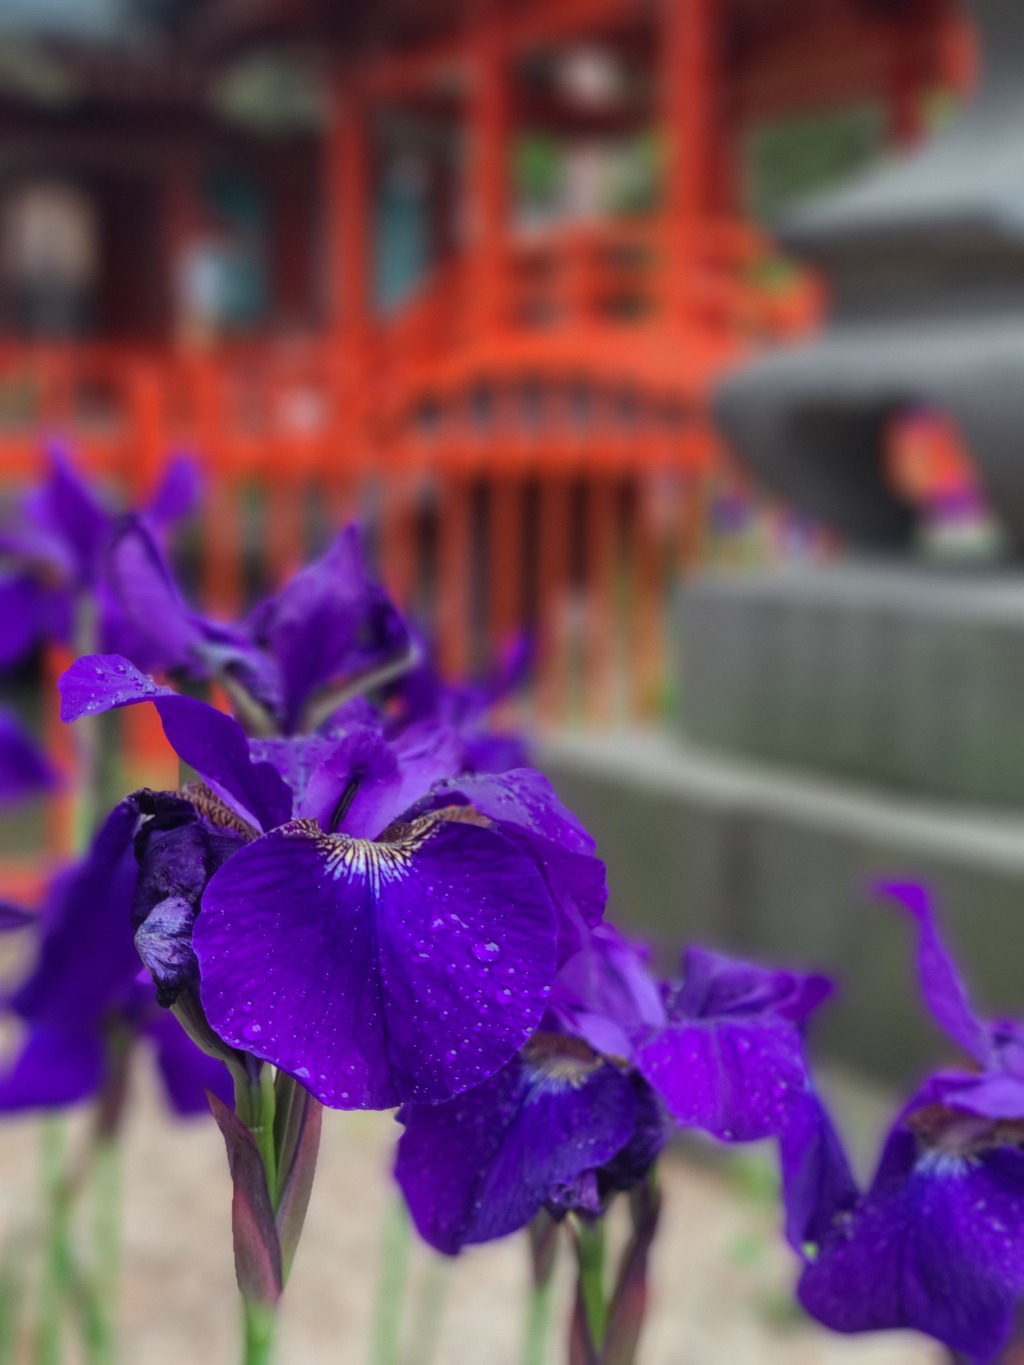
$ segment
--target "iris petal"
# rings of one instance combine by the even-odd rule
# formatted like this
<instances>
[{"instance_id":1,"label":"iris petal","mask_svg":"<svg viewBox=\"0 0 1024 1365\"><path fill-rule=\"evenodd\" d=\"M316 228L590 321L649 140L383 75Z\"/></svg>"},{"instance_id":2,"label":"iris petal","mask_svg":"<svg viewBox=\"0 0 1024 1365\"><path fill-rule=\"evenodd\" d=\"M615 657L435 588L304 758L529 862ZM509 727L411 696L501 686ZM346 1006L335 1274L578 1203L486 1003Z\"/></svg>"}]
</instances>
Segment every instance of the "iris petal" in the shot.
<instances>
[{"instance_id":1,"label":"iris petal","mask_svg":"<svg viewBox=\"0 0 1024 1365\"><path fill-rule=\"evenodd\" d=\"M935 1020L954 1041L983 1066L991 1060L992 1048L989 1029L973 1012L966 991L955 966L938 933L931 909L927 890L918 883L885 882L879 885L879 890L897 899L911 914L917 922L919 932L918 967L920 982L925 1001Z\"/></svg>"},{"instance_id":2,"label":"iris petal","mask_svg":"<svg viewBox=\"0 0 1024 1365\"><path fill-rule=\"evenodd\" d=\"M637 1098L630 1078L598 1057L586 1064L567 1057L565 1066L552 1070L518 1057L482 1085L442 1105L407 1105L398 1116L407 1126L398 1146L396 1173L420 1233L434 1248L451 1255L463 1246L504 1236L526 1225L551 1197L577 1185L581 1177L611 1161L630 1139L636 1123Z\"/></svg>"},{"instance_id":3,"label":"iris petal","mask_svg":"<svg viewBox=\"0 0 1024 1365\"><path fill-rule=\"evenodd\" d=\"M324 833L311 822L294 821L238 851L208 885L194 932L206 1016L223 1039L289 1071L327 1105L342 1108L386 1108L411 1099L436 1102L481 1082L511 1057L537 1026L555 970L555 910L533 863L494 830L461 820L427 818L387 844Z\"/></svg>"},{"instance_id":4,"label":"iris petal","mask_svg":"<svg viewBox=\"0 0 1024 1365\"><path fill-rule=\"evenodd\" d=\"M989 1361L997 1354L1008 1335L1014 1301L1024 1287L1024 1245L1018 1233L1024 1216L1024 1153L1006 1146L971 1156L920 1149L913 1133L898 1127L889 1138L876 1179L858 1210L840 1222L815 1261L805 1269L798 1291L802 1304L815 1318L840 1333L909 1327L927 1333L976 1361Z\"/></svg>"},{"instance_id":5,"label":"iris petal","mask_svg":"<svg viewBox=\"0 0 1024 1365\"><path fill-rule=\"evenodd\" d=\"M725 1016L708 1020L677 1021L666 1027L634 1053L634 1063L651 1086L660 1094L673 1117L681 1124L699 1127L726 1141L750 1141L779 1133L786 1127L795 1104L801 1102L808 1081L799 1035L789 1022L774 1016L750 1019Z\"/></svg>"}]
</instances>

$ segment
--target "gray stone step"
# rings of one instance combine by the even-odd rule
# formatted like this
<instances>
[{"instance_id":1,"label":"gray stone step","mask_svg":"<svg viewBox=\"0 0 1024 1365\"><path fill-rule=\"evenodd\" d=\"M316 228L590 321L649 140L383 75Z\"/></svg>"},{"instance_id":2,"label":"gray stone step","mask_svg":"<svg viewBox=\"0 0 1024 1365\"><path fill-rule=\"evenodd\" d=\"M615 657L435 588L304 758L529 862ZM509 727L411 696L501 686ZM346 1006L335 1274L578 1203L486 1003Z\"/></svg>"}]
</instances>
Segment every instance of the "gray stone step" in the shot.
<instances>
[{"instance_id":1,"label":"gray stone step","mask_svg":"<svg viewBox=\"0 0 1024 1365\"><path fill-rule=\"evenodd\" d=\"M980 810L968 812L709 755L660 732L631 732L602 739L565 737L546 743L541 762L560 794L595 836L608 866L612 898L609 916L622 927L655 943L662 964L672 963L682 942L701 942L787 965L813 966L838 975L841 989L815 1026L814 1037L827 1055L902 1083L951 1055L951 1046L931 1024L917 993L910 924L870 889L883 876L922 877L934 888L949 940L972 983L977 1003L993 1016L1024 1015L1024 819Z\"/></svg>"},{"instance_id":2,"label":"gray stone step","mask_svg":"<svg viewBox=\"0 0 1024 1365\"><path fill-rule=\"evenodd\" d=\"M683 727L688 737L716 749L849 777L934 798L996 806L1024 806L1024 576L959 568L855 563L766 573L705 576L691 582L679 595L677 636Z\"/></svg>"}]
</instances>

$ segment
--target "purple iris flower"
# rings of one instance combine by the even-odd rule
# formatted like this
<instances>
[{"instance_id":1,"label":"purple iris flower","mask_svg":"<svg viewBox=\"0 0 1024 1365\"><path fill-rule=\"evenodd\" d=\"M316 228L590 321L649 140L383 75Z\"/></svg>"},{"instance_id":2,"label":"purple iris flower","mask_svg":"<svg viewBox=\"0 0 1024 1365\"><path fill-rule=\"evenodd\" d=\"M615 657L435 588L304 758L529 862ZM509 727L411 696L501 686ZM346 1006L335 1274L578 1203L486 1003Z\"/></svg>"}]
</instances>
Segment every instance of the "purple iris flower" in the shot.
<instances>
[{"instance_id":1,"label":"purple iris flower","mask_svg":"<svg viewBox=\"0 0 1024 1365\"><path fill-rule=\"evenodd\" d=\"M636 1135L642 1094L636 1078L570 1036L538 1032L520 1054L487 1082L445 1103L407 1105L397 1115L406 1128L398 1146L395 1172L421 1236L439 1251L453 1255L464 1246L499 1238L526 1226L544 1206L557 1213L573 1209L599 1215L619 1173L611 1164ZM654 1107L660 1147L661 1123Z\"/></svg>"},{"instance_id":2,"label":"purple iris flower","mask_svg":"<svg viewBox=\"0 0 1024 1365\"><path fill-rule=\"evenodd\" d=\"M722 1141L750 1141L782 1133L811 1090L803 1046L804 1023L808 1016L832 991L825 977L770 969L735 961L706 950L690 948L684 956L682 985L664 991L665 1023L651 1027L632 1052L635 1066L662 1098L670 1114L681 1125L701 1128Z\"/></svg>"},{"instance_id":3,"label":"purple iris flower","mask_svg":"<svg viewBox=\"0 0 1024 1365\"><path fill-rule=\"evenodd\" d=\"M596 923L578 950L562 964L544 1025L574 1035L605 1056L631 1061L637 1041L666 1025L667 1017L661 991L651 973L647 948L623 937L610 923Z\"/></svg>"},{"instance_id":4,"label":"purple iris flower","mask_svg":"<svg viewBox=\"0 0 1024 1365\"><path fill-rule=\"evenodd\" d=\"M630 1189L647 1174L664 1144L668 1123L658 1098L636 1070L630 1067L619 1045L638 1026L646 1010L658 1011L657 990L643 967L643 953L603 924L593 931L593 943L562 964L542 1027L519 1054L488 1081L443 1104L406 1104L397 1115L405 1130L398 1144L395 1173L421 1236L438 1251L454 1255L464 1246L504 1236L525 1226L544 1208L558 1218L568 1212L599 1217L613 1193ZM616 1049L606 1056L588 1040L597 1035Z\"/></svg>"},{"instance_id":5,"label":"purple iris flower","mask_svg":"<svg viewBox=\"0 0 1024 1365\"><path fill-rule=\"evenodd\" d=\"M159 544L143 519L126 520L112 543L107 570L118 604L133 632L148 641L170 669L198 678L216 677L223 682L251 732L269 736L309 731L337 718L337 709L371 677L387 678L389 668L406 668L410 662L411 638L405 622L380 585L369 574L362 555L358 528L352 525L340 534L322 557L299 572L278 594L262 602L237 627L216 623L192 611L183 600Z\"/></svg>"},{"instance_id":6,"label":"purple iris flower","mask_svg":"<svg viewBox=\"0 0 1024 1365\"><path fill-rule=\"evenodd\" d=\"M77 661L61 680L64 719L151 699L179 756L197 771L225 820L234 822L243 842L205 881L200 897L181 895L176 909L198 966L199 994L208 1024L226 1044L277 1065L333 1108L390 1107L407 1100L440 1101L487 1079L516 1055L540 1023L559 960L560 946L600 919L606 898L603 866L594 855L592 842L538 773L522 769L499 775L458 777L462 749L449 727L419 723L389 741L369 725L280 739L248 739L235 720L146 679L124 659L96 656ZM149 940L146 952L159 955L160 944Z\"/></svg>"},{"instance_id":7,"label":"purple iris flower","mask_svg":"<svg viewBox=\"0 0 1024 1365\"><path fill-rule=\"evenodd\" d=\"M991 1023L978 1017L937 931L922 886L896 883L881 888L896 897L916 919L919 933L918 966L923 995L934 1018L977 1067L976 1071L942 1071L927 1081L902 1110L891 1129L871 1186L860 1197L852 1187L842 1152L824 1115L790 1143L790 1159L817 1168L820 1204L814 1215L819 1231L800 1282L799 1295L806 1310L835 1331L852 1332L909 1327L931 1335L974 1362L992 1361L1004 1346L1011 1329L1016 1301L1024 1291L1024 1097L1024 1031L1017 1023ZM800 1217L805 1219L813 1206L804 1201Z\"/></svg>"},{"instance_id":8,"label":"purple iris flower","mask_svg":"<svg viewBox=\"0 0 1024 1365\"><path fill-rule=\"evenodd\" d=\"M183 1115L206 1110L205 1090L230 1091L226 1069L197 1049L174 1019L157 1009L152 986L140 977L138 958L132 940L131 909L138 873L131 840L138 816L133 802L121 802L101 827L84 859L55 877L38 917L39 949L33 969L6 1000L7 1009L24 1025L24 1039L0 1079L0 1112L67 1106L100 1094L110 1075L111 1048L129 1040L143 1038L154 1048L172 1106Z\"/></svg>"},{"instance_id":9,"label":"purple iris flower","mask_svg":"<svg viewBox=\"0 0 1024 1365\"><path fill-rule=\"evenodd\" d=\"M25 730L16 716L0 708L0 803L9 803L46 792L58 785L59 775L42 749Z\"/></svg>"},{"instance_id":10,"label":"purple iris flower","mask_svg":"<svg viewBox=\"0 0 1024 1365\"><path fill-rule=\"evenodd\" d=\"M0 641L0 667L14 666L38 643L49 638L70 644L75 632L76 604L85 595L93 596L99 609L98 633L104 647L128 654L145 668L162 664L163 654L132 629L105 580L105 557L118 525L118 517L98 499L61 450L50 452L48 478L23 500L13 520L0 527L0 619L5 624ZM156 534L193 510L198 492L194 465L179 458L168 465L160 485L143 517Z\"/></svg>"},{"instance_id":11,"label":"purple iris flower","mask_svg":"<svg viewBox=\"0 0 1024 1365\"><path fill-rule=\"evenodd\" d=\"M398 679L391 691L400 704L402 723L418 720L442 721L458 732L463 743L465 771L476 773L496 773L529 766L529 749L520 734L496 730L488 716L497 706L523 685L532 660L532 647L526 635L516 640L504 654L496 670L481 682L453 684L443 682L426 639L415 638L417 662Z\"/></svg>"}]
</instances>

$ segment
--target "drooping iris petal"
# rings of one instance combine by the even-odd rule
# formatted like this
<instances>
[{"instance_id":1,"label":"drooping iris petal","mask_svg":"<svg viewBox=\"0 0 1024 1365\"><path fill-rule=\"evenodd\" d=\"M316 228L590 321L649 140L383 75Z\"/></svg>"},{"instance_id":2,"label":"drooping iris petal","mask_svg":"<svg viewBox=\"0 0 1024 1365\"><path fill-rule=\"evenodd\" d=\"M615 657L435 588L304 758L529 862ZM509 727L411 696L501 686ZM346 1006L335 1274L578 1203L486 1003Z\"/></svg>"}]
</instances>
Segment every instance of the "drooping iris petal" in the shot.
<instances>
[{"instance_id":1,"label":"drooping iris petal","mask_svg":"<svg viewBox=\"0 0 1024 1365\"><path fill-rule=\"evenodd\" d=\"M801 1101L806 1089L807 1075L800 1038L793 1024L771 1015L762 1018L722 1017L672 1021L633 1053L634 1064L664 1101L670 1113L682 1125L699 1127L724 1141L750 1141L782 1132L787 1125L793 1106Z\"/></svg>"},{"instance_id":2,"label":"drooping iris petal","mask_svg":"<svg viewBox=\"0 0 1024 1365\"><path fill-rule=\"evenodd\" d=\"M495 822L500 831L534 857L546 880L560 912L560 959L565 960L585 942L587 929L601 921L608 895L604 864L594 855L594 841L573 814L562 804L547 779L533 769L518 769L503 773L463 776L438 784L430 796L413 808L416 813L440 808L451 803L466 803Z\"/></svg>"},{"instance_id":3,"label":"drooping iris petal","mask_svg":"<svg viewBox=\"0 0 1024 1365\"><path fill-rule=\"evenodd\" d=\"M284 683L284 728L289 732L298 726L306 700L337 679L349 676L409 648L408 628L382 588L370 578L363 563L357 528L349 527L339 535L324 556L298 573L278 595L257 607L247 622L253 639L277 659Z\"/></svg>"},{"instance_id":4,"label":"drooping iris petal","mask_svg":"<svg viewBox=\"0 0 1024 1365\"><path fill-rule=\"evenodd\" d=\"M0 1112L16 1112L40 1108L61 1108L89 1098L98 1090L104 1074L105 1058L102 1036L96 1024L52 1023L35 1023L30 1029L24 1043L6 1070L0 1070Z\"/></svg>"},{"instance_id":5,"label":"drooping iris petal","mask_svg":"<svg viewBox=\"0 0 1024 1365\"><path fill-rule=\"evenodd\" d=\"M820 1244L825 1238L838 1215L851 1209L857 1201L859 1193L841 1143L829 1116L817 1096L808 1091L802 1102L793 1105L787 1124L779 1136L779 1145L787 1241L802 1255L808 1246Z\"/></svg>"},{"instance_id":6,"label":"drooping iris petal","mask_svg":"<svg viewBox=\"0 0 1024 1365\"><path fill-rule=\"evenodd\" d=\"M76 660L59 681L62 720L72 721L84 716L146 701L154 702L168 740L180 758L194 768L217 794L257 828L271 828L291 818L292 794L276 769L268 762L253 762L244 732L234 719L193 698L180 695L146 677L126 659L115 655L92 655Z\"/></svg>"},{"instance_id":7,"label":"drooping iris petal","mask_svg":"<svg viewBox=\"0 0 1024 1365\"><path fill-rule=\"evenodd\" d=\"M50 790L58 784L59 777L45 753L23 727L16 716L0 708L0 803L20 800Z\"/></svg>"},{"instance_id":8,"label":"drooping iris petal","mask_svg":"<svg viewBox=\"0 0 1024 1365\"><path fill-rule=\"evenodd\" d=\"M555 910L533 863L498 833L471 823L436 818L419 821L390 843L325 834L310 822L293 822L240 849L208 885L194 932L206 1015L221 1038L289 1071L328 1106L386 1108L407 1100L439 1101L482 1081L509 1059L537 1026L555 970Z\"/></svg>"},{"instance_id":9,"label":"drooping iris petal","mask_svg":"<svg viewBox=\"0 0 1024 1365\"><path fill-rule=\"evenodd\" d=\"M12 996L11 1004L16 1013L31 1023L44 1022L75 1028L98 1017L119 1000L139 971L133 942L129 912L136 879L136 865L131 843L137 812L130 799L117 805L98 833L86 858L56 881L42 917L42 939L38 959L31 973Z\"/></svg>"},{"instance_id":10,"label":"drooping iris petal","mask_svg":"<svg viewBox=\"0 0 1024 1365\"><path fill-rule=\"evenodd\" d=\"M550 1198L561 1199L585 1175L610 1162L628 1141L635 1127L637 1101L630 1078L577 1042L540 1034L531 1045L488 1081L446 1103L407 1105L397 1116L407 1127L398 1145L395 1173L421 1236L439 1251L453 1255L463 1246L502 1237L528 1224Z\"/></svg>"},{"instance_id":11,"label":"drooping iris petal","mask_svg":"<svg viewBox=\"0 0 1024 1365\"><path fill-rule=\"evenodd\" d=\"M957 1044L983 1066L990 1060L992 1052L989 1029L973 1012L965 989L954 964L943 944L936 928L926 889L918 883L883 882L878 885L880 891L893 897L907 908L917 922L919 934L918 968L921 987L927 1006L938 1024Z\"/></svg>"},{"instance_id":12,"label":"drooping iris petal","mask_svg":"<svg viewBox=\"0 0 1024 1365\"><path fill-rule=\"evenodd\" d=\"M1007 1339L1015 1300L1024 1288L1024 1241L1018 1233L1024 1218L1024 1154L1016 1147L998 1146L970 1154L931 1149L904 1126L897 1126L888 1140L875 1180L858 1209L839 1219L815 1261L806 1267L799 1285L799 1300L810 1314L835 1331L850 1333L906 1327L922 1331L978 1362L992 1360Z\"/></svg>"}]
</instances>

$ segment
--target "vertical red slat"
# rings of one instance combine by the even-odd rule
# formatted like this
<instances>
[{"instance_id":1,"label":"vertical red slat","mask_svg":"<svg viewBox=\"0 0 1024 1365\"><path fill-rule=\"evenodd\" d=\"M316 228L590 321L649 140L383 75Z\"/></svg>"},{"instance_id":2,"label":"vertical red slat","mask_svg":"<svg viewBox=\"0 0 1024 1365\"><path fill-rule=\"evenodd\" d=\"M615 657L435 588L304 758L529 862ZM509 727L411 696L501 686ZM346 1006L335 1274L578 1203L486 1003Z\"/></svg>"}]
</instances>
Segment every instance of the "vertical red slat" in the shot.
<instances>
[{"instance_id":1,"label":"vertical red slat","mask_svg":"<svg viewBox=\"0 0 1024 1365\"><path fill-rule=\"evenodd\" d=\"M571 486L566 476L549 475L541 483L538 534L539 634L538 685L537 704L539 721L548 725L564 720L567 704L569 676L569 657L566 619L571 539Z\"/></svg>"},{"instance_id":2,"label":"vertical red slat","mask_svg":"<svg viewBox=\"0 0 1024 1365\"><path fill-rule=\"evenodd\" d=\"M586 492L586 598L584 664L584 708L588 723L605 727L612 721L614 709L615 664L614 597L615 592L617 488L613 480L605 474L589 479Z\"/></svg>"},{"instance_id":3,"label":"vertical red slat","mask_svg":"<svg viewBox=\"0 0 1024 1365\"><path fill-rule=\"evenodd\" d=\"M650 480L641 480L638 486L630 549L631 571L629 650L630 711L634 718L646 720L655 717L660 707L664 652L663 629L664 587L659 538L651 500L654 490Z\"/></svg>"},{"instance_id":4,"label":"vertical red slat","mask_svg":"<svg viewBox=\"0 0 1024 1365\"><path fill-rule=\"evenodd\" d=\"M380 526L381 535L380 566L384 583L393 599L405 610L413 603L418 574L417 529L418 488L416 481L400 474L389 476L384 482Z\"/></svg>"},{"instance_id":5,"label":"vertical red slat","mask_svg":"<svg viewBox=\"0 0 1024 1365\"><path fill-rule=\"evenodd\" d=\"M439 524L437 622L438 658L443 675L452 680L465 677L470 667L470 643L469 622L471 559L471 508L470 485L465 477L451 474L446 476L442 487Z\"/></svg>"},{"instance_id":6,"label":"vertical red slat","mask_svg":"<svg viewBox=\"0 0 1024 1365\"><path fill-rule=\"evenodd\" d=\"M489 489L489 533L488 537L489 629L492 658L503 649L522 626L523 558L523 491L521 481L513 475L503 473L492 479Z\"/></svg>"}]
</instances>

